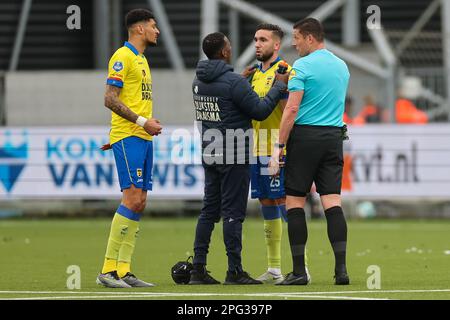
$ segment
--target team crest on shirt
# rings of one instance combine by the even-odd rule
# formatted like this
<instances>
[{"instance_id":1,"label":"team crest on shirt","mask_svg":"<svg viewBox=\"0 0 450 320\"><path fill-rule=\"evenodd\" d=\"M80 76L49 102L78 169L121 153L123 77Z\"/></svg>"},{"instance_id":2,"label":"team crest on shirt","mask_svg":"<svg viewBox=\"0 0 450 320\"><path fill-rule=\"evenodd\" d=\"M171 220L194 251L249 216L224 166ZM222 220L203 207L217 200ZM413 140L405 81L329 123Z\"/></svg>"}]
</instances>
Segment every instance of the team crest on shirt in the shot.
<instances>
[{"instance_id":1,"label":"team crest on shirt","mask_svg":"<svg viewBox=\"0 0 450 320\"><path fill-rule=\"evenodd\" d=\"M146 75L146 74L145 70L142 70L143 77L147 76Z\"/></svg>"},{"instance_id":2,"label":"team crest on shirt","mask_svg":"<svg viewBox=\"0 0 450 320\"><path fill-rule=\"evenodd\" d=\"M123 63L120 61L116 61L113 66L113 69L118 72L119 70L120 72L123 68Z\"/></svg>"},{"instance_id":3,"label":"team crest on shirt","mask_svg":"<svg viewBox=\"0 0 450 320\"><path fill-rule=\"evenodd\" d=\"M142 169L138 168L140 169L137 169L136 174L137 172L137 177L142 177Z\"/></svg>"},{"instance_id":4,"label":"team crest on shirt","mask_svg":"<svg viewBox=\"0 0 450 320\"><path fill-rule=\"evenodd\" d=\"M274 78L275 77L269 76L266 80L266 86L271 84Z\"/></svg>"},{"instance_id":5,"label":"team crest on shirt","mask_svg":"<svg viewBox=\"0 0 450 320\"><path fill-rule=\"evenodd\" d=\"M194 93L197 94L198 92L198 88L197 84L194 88Z\"/></svg>"}]
</instances>

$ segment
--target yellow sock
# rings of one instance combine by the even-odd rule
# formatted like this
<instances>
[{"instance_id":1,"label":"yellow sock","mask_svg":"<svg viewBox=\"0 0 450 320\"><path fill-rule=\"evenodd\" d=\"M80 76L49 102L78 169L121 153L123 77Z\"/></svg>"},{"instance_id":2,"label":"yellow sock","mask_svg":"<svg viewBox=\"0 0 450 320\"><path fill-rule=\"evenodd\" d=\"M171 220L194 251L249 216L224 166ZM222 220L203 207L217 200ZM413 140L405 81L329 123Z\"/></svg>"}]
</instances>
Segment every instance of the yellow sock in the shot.
<instances>
[{"instance_id":1,"label":"yellow sock","mask_svg":"<svg viewBox=\"0 0 450 320\"><path fill-rule=\"evenodd\" d=\"M117 265L117 272L119 277L123 277L129 272L131 272L131 263L127 262L125 262L119 261Z\"/></svg>"},{"instance_id":2,"label":"yellow sock","mask_svg":"<svg viewBox=\"0 0 450 320\"><path fill-rule=\"evenodd\" d=\"M140 216L140 214L134 212L121 204L118 208L116 213L114 216L112 223L105 256L105 260L102 273L105 273L117 270L118 266L118 261L130 263L132 254L134 249L135 239L137 235Z\"/></svg>"},{"instance_id":3,"label":"yellow sock","mask_svg":"<svg viewBox=\"0 0 450 320\"><path fill-rule=\"evenodd\" d=\"M265 241L267 249L268 267L271 268L276 268L281 269L281 246L282 226L282 222L280 217L276 219L268 220L264 220Z\"/></svg>"},{"instance_id":4,"label":"yellow sock","mask_svg":"<svg viewBox=\"0 0 450 320\"><path fill-rule=\"evenodd\" d=\"M119 254L119 251L123 241L124 237L127 232L128 228L128 219L117 213L116 213L112 221L105 257L102 273L105 273L117 270L116 266Z\"/></svg>"},{"instance_id":5,"label":"yellow sock","mask_svg":"<svg viewBox=\"0 0 450 320\"><path fill-rule=\"evenodd\" d=\"M138 228L138 223L132 224L134 225L129 227L128 233L125 236L124 240L121 247L119 251L118 265L118 269L117 269L119 277L125 276L127 272L131 272L131 259L134 251L135 245L136 240L139 229Z\"/></svg>"},{"instance_id":6,"label":"yellow sock","mask_svg":"<svg viewBox=\"0 0 450 320\"><path fill-rule=\"evenodd\" d=\"M102 273L106 273L117 270L117 260L115 259L111 259L105 258L104 263L102 270Z\"/></svg>"},{"instance_id":7,"label":"yellow sock","mask_svg":"<svg viewBox=\"0 0 450 320\"><path fill-rule=\"evenodd\" d=\"M131 261L135 246L136 240L139 230L139 222L137 221L129 220L128 228L127 232L124 237L122 244L119 251L118 260L118 273L119 277L123 277L127 272L131 272L130 269Z\"/></svg>"},{"instance_id":8,"label":"yellow sock","mask_svg":"<svg viewBox=\"0 0 450 320\"><path fill-rule=\"evenodd\" d=\"M305 253L304 258L305 266L308 266L308 260L307 249L305 246Z\"/></svg>"}]
</instances>

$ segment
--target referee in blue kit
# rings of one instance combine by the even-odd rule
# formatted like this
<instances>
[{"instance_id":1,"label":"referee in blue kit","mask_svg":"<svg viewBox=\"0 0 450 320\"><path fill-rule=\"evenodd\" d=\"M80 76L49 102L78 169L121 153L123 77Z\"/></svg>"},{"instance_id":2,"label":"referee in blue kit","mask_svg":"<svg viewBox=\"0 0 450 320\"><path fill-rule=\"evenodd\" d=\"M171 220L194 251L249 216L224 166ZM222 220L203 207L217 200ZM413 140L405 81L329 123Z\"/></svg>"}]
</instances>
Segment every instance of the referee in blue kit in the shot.
<instances>
[{"instance_id":1,"label":"referee in blue kit","mask_svg":"<svg viewBox=\"0 0 450 320\"><path fill-rule=\"evenodd\" d=\"M323 27L317 19L307 18L296 23L293 28L293 44L301 57L295 61L288 85L289 98L281 120L279 140L274 146L271 167L277 171L284 147L286 147L285 178L286 203L288 219L288 231L293 263L293 272L289 273L281 285L304 285L308 284L304 258L308 233L304 208L306 196L314 182L320 195L326 218L328 236L335 255L335 285L346 285L350 283L346 267L347 224L341 206L341 185L343 166L343 140L346 135L343 120L345 100L350 75L346 63L325 48Z\"/></svg>"}]
</instances>

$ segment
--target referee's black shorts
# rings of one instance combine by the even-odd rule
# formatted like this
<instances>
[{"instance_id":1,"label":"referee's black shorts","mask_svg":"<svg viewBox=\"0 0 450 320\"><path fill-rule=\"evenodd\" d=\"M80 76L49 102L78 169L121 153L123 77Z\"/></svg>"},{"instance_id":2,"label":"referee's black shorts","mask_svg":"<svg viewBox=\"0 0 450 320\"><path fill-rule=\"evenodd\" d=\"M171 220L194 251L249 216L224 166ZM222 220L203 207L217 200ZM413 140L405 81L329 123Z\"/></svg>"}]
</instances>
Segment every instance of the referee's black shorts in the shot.
<instances>
[{"instance_id":1,"label":"referee's black shorts","mask_svg":"<svg viewBox=\"0 0 450 320\"><path fill-rule=\"evenodd\" d=\"M285 187L286 195L292 196L303 197L309 193L313 182L315 182L317 192L321 195L334 194L340 194L343 168L343 148L342 129L339 127L317 126L295 125L291 132L286 146L287 150L285 169Z\"/></svg>"}]
</instances>

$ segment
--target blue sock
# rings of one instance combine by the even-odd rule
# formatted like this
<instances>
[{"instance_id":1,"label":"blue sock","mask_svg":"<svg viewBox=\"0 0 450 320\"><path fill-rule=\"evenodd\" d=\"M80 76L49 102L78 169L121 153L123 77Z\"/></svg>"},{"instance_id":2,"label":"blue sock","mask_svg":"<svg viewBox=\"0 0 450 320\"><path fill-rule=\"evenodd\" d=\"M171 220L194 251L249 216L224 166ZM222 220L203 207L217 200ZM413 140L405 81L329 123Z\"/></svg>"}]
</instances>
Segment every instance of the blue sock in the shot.
<instances>
[{"instance_id":1,"label":"blue sock","mask_svg":"<svg viewBox=\"0 0 450 320\"><path fill-rule=\"evenodd\" d=\"M282 205L278 205L278 209L284 221L287 222L287 214L286 207L283 203Z\"/></svg>"},{"instance_id":2,"label":"blue sock","mask_svg":"<svg viewBox=\"0 0 450 320\"><path fill-rule=\"evenodd\" d=\"M277 206L263 206L265 205L261 206L261 210L264 218L264 220L272 220L280 218L280 214L279 210Z\"/></svg>"}]
</instances>

